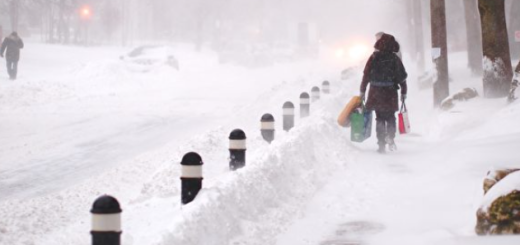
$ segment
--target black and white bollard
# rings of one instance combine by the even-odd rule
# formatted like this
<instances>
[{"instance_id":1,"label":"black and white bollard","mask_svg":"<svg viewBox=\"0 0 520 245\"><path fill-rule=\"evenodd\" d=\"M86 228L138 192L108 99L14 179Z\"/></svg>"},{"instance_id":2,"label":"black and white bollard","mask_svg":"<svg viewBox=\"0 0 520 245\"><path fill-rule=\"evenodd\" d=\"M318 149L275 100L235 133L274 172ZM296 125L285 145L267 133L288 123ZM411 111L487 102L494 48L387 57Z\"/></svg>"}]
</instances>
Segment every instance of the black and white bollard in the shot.
<instances>
[{"instance_id":1,"label":"black and white bollard","mask_svg":"<svg viewBox=\"0 0 520 245\"><path fill-rule=\"evenodd\" d=\"M313 87L311 91L311 94L312 102L315 102L320 99L320 89L317 87Z\"/></svg>"},{"instance_id":2,"label":"black and white bollard","mask_svg":"<svg viewBox=\"0 0 520 245\"><path fill-rule=\"evenodd\" d=\"M274 117L270 114L264 114L261 119L261 134L264 140L270 143L274 140L275 136L275 130Z\"/></svg>"},{"instance_id":3,"label":"black and white bollard","mask_svg":"<svg viewBox=\"0 0 520 245\"><path fill-rule=\"evenodd\" d=\"M203 181L202 172L202 167L203 163L202 159L198 153L191 152L184 155L181 162L181 203L184 205L189 203L193 201L202 187L202 179Z\"/></svg>"},{"instance_id":4,"label":"black and white bollard","mask_svg":"<svg viewBox=\"0 0 520 245\"><path fill-rule=\"evenodd\" d=\"M291 102L285 102L283 106L283 130L288 131L294 127L295 115L294 111L295 109L294 104Z\"/></svg>"},{"instance_id":5,"label":"black and white bollard","mask_svg":"<svg viewBox=\"0 0 520 245\"><path fill-rule=\"evenodd\" d=\"M230 164L230 170L236 170L245 167L246 161L246 137L245 132L239 129L234 129L230 134L229 138Z\"/></svg>"},{"instance_id":6,"label":"black and white bollard","mask_svg":"<svg viewBox=\"0 0 520 245\"><path fill-rule=\"evenodd\" d=\"M92 217L92 225L91 229L92 241L92 245L120 245L121 241L120 237L122 232L121 227L121 215L122 211L119 203L116 198L106 195L104 195L96 199L93 204L91 211Z\"/></svg>"},{"instance_id":7,"label":"black and white bollard","mask_svg":"<svg viewBox=\"0 0 520 245\"><path fill-rule=\"evenodd\" d=\"M303 118L308 117L310 114L310 97L308 93L305 92L300 95L300 117Z\"/></svg>"},{"instance_id":8,"label":"black and white bollard","mask_svg":"<svg viewBox=\"0 0 520 245\"><path fill-rule=\"evenodd\" d=\"M324 94L330 94L330 83L328 81L324 81L322 84L322 89Z\"/></svg>"}]
</instances>

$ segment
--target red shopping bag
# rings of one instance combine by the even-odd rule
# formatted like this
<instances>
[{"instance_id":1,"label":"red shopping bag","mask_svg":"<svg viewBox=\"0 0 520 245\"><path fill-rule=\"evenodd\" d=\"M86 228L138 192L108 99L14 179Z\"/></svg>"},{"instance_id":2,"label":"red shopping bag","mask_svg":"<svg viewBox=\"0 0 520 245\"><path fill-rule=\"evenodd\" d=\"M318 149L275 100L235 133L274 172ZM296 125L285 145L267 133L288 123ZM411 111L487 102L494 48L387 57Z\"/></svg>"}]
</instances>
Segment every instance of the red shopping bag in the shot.
<instances>
[{"instance_id":1,"label":"red shopping bag","mask_svg":"<svg viewBox=\"0 0 520 245\"><path fill-rule=\"evenodd\" d=\"M399 130L400 134L406 134L411 132L410 124L407 109L405 104L404 101L403 101L400 112L398 115L399 123Z\"/></svg>"}]
</instances>

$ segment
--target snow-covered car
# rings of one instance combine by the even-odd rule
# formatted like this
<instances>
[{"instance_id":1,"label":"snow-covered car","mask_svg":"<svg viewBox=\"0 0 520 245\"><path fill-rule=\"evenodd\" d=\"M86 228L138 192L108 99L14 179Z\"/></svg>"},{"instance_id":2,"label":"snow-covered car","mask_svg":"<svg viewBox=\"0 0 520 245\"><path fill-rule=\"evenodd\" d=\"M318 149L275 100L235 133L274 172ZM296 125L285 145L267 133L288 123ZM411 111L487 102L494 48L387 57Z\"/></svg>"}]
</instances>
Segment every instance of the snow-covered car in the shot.
<instances>
[{"instance_id":1,"label":"snow-covered car","mask_svg":"<svg viewBox=\"0 0 520 245\"><path fill-rule=\"evenodd\" d=\"M352 75L354 71L355 70L351 67L347 68L341 71L341 80L345 80L349 79Z\"/></svg>"},{"instance_id":2,"label":"snow-covered car","mask_svg":"<svg viewBox=\"0 0 520 245\"><path fill-rule=\"evenodd\" d=\"M130 62L141 65L152 66L161 64L165 64L179 70L179 64L177 60L174 55L173 49L167 46L157 46L148 45L144 46L140 46L134 49L126 55L120 57L121 60Z\"/></svg>"}]
</instances>

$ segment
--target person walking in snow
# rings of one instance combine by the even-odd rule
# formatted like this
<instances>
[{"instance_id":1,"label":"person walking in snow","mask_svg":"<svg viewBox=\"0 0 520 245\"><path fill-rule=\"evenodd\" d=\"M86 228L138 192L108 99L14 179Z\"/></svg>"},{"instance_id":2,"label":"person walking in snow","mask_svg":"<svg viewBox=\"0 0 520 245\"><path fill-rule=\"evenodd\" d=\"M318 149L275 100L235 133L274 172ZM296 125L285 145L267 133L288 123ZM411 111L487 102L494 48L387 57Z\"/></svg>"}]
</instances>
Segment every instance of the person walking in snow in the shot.
<instances>
[{"instance_id":1,"label":"person walking in snow","mask_svg":"<svg viewBox=\"0 0 520 245\"><path fill-rule=\"evenodd\" d=\"M396 132L396 121L395 112L399 110L398 94L398 90L401 89L401 100L403 104L407 94L407 82L406 84L407 73L401 60L397 55L400 49L399 45L393 36L385 33L384 32L374 45L375 50L368 60L364 70L364 73L360 88L360 96L364 101L367 87L370 83L370 88L366 104L366 110L375 110L376 118L376 128L378 143L378 152L385 153L387 143L391 151L398 149L394 141Z\"/></svg>"},{"instance_id":2,"label":"person walking in snow","mask_svg":"<svg viewBox=\"0 0 520 245\"><path fill-rule=\"evenodd\" d=\"M17 32L12 32L9 36L5 38L1 46L0 51L0 56L4 58L4 51L5 54L7 69L10 79L12 80L16 79L17 75L18 62L20 58L20 51L24 46L22 39L18 36Z\"/></svg>"}]
</instances>

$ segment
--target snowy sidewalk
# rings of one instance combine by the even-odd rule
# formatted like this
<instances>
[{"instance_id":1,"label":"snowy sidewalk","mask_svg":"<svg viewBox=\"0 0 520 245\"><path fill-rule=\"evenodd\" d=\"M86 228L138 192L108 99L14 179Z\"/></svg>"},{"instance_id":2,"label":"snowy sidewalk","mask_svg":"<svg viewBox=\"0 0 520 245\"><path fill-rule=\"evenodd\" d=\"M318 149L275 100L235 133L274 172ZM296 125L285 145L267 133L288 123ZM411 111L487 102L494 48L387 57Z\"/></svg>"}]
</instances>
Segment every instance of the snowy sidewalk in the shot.
<instances>
[{"instance_id":1,"label":"snowy sidewalk","mask_svg":"<svg viewBox=\"0 0 520 245\"><path fill-rule=\"evenodd\" d=\"M368 244L372 245L407 244L411 245L424 244L487 244L520 244L520 236L487 238L477 237L474 231L476 219L476 211L483 195L482 187L484 175L492 168L519 166L515 159L520 159L520 132L513 122L517 122L520 110L520 104L506 106L503 100L486 100L479 98L458 106L455 113L429 111L410 113L415 121L415 134L397 136L398 151L382 155L376 153L376 142L374 137L362 144L352 143L354 158L345 160L345 168L332 176L325 187L307 204L304 212L277 241L278 245L294 244L311 245L341 245ZM414 100L412 108L419 107L418 100ZM488 115L493 121L486 120L481 115Z\"/></svg>"}]
</instances>

